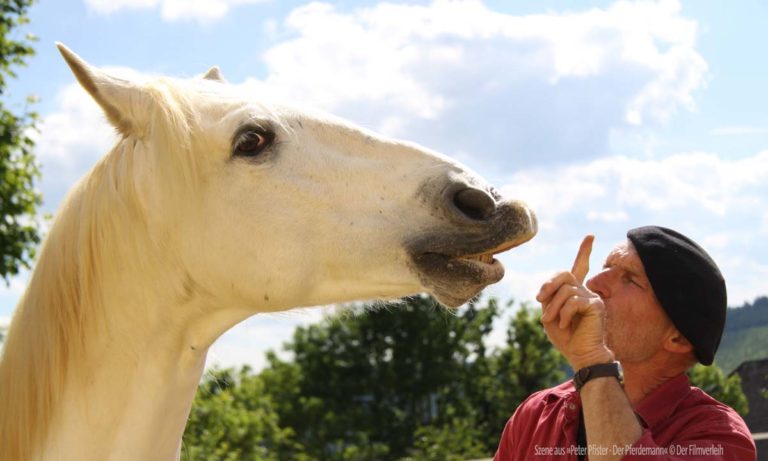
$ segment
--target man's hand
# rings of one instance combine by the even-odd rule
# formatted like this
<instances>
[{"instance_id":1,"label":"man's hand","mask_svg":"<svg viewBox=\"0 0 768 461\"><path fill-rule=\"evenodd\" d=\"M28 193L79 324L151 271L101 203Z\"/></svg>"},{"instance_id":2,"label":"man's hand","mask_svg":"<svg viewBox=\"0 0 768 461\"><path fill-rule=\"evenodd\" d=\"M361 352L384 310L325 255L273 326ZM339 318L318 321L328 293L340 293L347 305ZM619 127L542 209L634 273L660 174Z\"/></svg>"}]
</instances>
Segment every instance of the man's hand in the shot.
<instances>
[{"instance_id":1,"label":"man's hand","mask_svg":"<svg viewBox=\"0 0 768 461\"><path fill-rule=\"evenodd\" d=\"M589 262L594 236L587 234L582 243L570 272L560 272L543 284L536 298L542 305L543 314L541 319L548 337L555 347L562 352L574 370L578 370L586 366L613 361L615 357L605 344L605 306L601 298L584 286L584 281L589 270Z\"/></svg>"}]
</instances>

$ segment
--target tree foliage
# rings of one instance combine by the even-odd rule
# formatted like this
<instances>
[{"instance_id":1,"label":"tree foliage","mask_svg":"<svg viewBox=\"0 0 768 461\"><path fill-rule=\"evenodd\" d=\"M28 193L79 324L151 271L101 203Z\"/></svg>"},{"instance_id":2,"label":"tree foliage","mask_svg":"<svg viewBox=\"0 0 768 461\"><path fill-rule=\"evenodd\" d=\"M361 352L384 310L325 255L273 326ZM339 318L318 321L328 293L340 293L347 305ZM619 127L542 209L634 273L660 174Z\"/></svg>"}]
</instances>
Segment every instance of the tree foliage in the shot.
<instances>
[{"instance_id":1,"label":"tree foliage","mask_svg":"<svg viewBox=\"0 0 768 461\"><path fill-rule=\"evenodd\" d=\"M309 454L318 459L358 459L349 452L349 447L365 442L374 459L399 459L413 445L415 432L420 426L430 424L438 427L449 423L444 410L452 406L460 415L472 408L468 396L475 393L476 381L472 378L487 359L485 339L498 312L494 304L483 310L473 305L458 313L444 311L429 298L414 298L405 304L369 310L363 314L331 317L319 324L297 329L288 348L294 357L291 367L271 356L271 365L263 374L268 390L291 388L296 394L289 402L276 397L279 412L285 423L295 429L297 437ZM365 455L359 459L372 459Z\"/></svg>"},{"instance_id":2,"label":"tree foliage","mask_svg":"<svg viewBox=\"0 0 768 461\"><path fill-rule=\"evenodd\" d=\"M489 452L482 442L485 438L478 420L471 415L462 417L449 408L447 412L447 423L440 425L429 424L416 429L413 448L408 451L408 456L402 461L464 461L468 459L484 458L488 456Z\"/></svg>"},{"instance_id":3,"label":"tree foliage","mask_svg":"<svg viewBox=\"0 0 768 461\"><path fill-rule=\"evenodd\" d=\"M741 378L737 373L730 376L726 376L722 369L715 365L707 366L697 364L688 373L692 385L698 387L714 398L736 410L740 415L745 416L749 412L747 399L741 387Z\"/></svg>"},{"instance_id":4,"label":"tree foliage","mask_svg":"<svg viewBox=\"0 0 768 461\"><path fill-rule=\"evenodd\" d=\"M41 202L41 195L34 187L34 182L40 175L32 150L35 143L28 133L34 128L37 117L35 113L28 110L26 106L15 112L8 107L4 101L0 101L0 277L8 281L10 276L16 275L21 267L28 267L34 256L34 249L40 239L36 223L37 208ZM19 28L28 22L26 14L33 0L2 0L0 6L0 95L5 95L8 78L15 77L14 67L21 66L35 53L31 43L35 40L34 36L28 35L18 39Z\"/></svg>"},{"instance_id":5,"label":"tree foliage","mask_svg":"<svg viewBox=\"0 0 768 461\"><path fill-rule=\"evenodd\" d=\"M265 394L263 380L258 376L253 375L248 367L244 367L237 373L231 370L214 370L209 372L201 385L195 398L183 440L182 459L192 461L213 459L224 461L278 461L286 459L285 453L297 454L299 447L292 446L292 429L279 426L279 418L269 397Z\"/></svg>"},{"instance_id":6,"label":"tree foliage","mask_svg":"<svg viewBox=\"0 0 768 461\"><path fill-rule=\"evenodd\" d=\"M551 345L540 323L540 311L531 309L524 303L518 310L508 326L506 344L493 358L491 371L486 377L488 394L479 401L487 405L482 417L487 421L484 445L495 450L501 430L515 408L532 393L561 382L566 378L567 363L563 355Z\"/></svg>"}]
</instances>

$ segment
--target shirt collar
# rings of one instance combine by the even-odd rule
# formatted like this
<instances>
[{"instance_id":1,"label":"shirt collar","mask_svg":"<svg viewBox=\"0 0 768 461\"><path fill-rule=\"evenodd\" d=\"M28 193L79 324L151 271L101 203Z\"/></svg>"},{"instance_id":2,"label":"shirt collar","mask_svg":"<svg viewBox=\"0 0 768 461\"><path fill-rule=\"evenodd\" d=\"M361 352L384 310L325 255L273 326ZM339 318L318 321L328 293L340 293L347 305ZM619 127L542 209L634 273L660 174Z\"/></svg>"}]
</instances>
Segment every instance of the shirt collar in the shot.
<instances>
[{"instance_id":1,"label":"shirt collar","mask_svg":"<svg viewBox=\"0 0 768 461\"><path fill-rule=\"evenodd\" d=\"M635 408L635 413L640 416L647 427L653 427L662 421L670 417L680 403L690 393L690 385L689 380L686 374L682 374L665 382L645 396L638 404Z\"/></svg>"}]
</instances>

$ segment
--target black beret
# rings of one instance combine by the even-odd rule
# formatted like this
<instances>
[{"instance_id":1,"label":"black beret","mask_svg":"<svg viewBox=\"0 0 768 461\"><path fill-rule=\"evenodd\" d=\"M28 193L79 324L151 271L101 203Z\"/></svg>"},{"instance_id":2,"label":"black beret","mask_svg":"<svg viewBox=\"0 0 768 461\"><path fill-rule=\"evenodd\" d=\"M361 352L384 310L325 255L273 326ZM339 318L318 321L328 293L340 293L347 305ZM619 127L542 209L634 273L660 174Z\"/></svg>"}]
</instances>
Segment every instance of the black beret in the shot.
<instances>
[{"instance_id":1,"label":"black beret","mask_svg":"<svg viewBox=\"0 0 768 461\"><path fill-rule=\"evenodd\" d=\"M693 346L698 360L705 365L711 364L720 342L726 318L727 300L726 287L722 274L713 260L700 246L687 237L673 230L657 226L645 226L628 231L627 236L635 247L657 299L675 326Z\"/></svg>"}]
</instances>

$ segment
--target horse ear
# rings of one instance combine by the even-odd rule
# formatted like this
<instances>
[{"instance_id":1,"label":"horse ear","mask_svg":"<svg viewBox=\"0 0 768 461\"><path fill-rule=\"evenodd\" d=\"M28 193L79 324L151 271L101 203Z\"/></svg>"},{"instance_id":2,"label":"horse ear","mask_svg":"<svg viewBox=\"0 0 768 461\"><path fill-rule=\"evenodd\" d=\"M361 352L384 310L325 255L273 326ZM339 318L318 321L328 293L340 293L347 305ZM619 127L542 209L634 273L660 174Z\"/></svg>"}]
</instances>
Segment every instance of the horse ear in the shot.
<instances>
[{"instance_id":1,"label":"horse ear","mask_svg":"<svg viewBox=\"0 0 768 461\"><path fill-rule=\"evenodd\" d=\"M218 82L227 83L223 76L219 67L217 66L213 66L201 77L208 80L220 81Z\"/></svg>"},{"instance_id":2,"label":"horse ear","mask_svg":"<svg viewBox=\"0 0 768 461\"><path fill-rule=\"evenodd\" d=\"M147 95L136 83L113 77L91 66L80 57L60 42L55 44L80 84L102 108L111 124L123 135L136 134L145 126L148 120L148 112Z\"/></svg>"}]
</instances>

